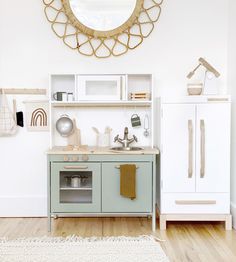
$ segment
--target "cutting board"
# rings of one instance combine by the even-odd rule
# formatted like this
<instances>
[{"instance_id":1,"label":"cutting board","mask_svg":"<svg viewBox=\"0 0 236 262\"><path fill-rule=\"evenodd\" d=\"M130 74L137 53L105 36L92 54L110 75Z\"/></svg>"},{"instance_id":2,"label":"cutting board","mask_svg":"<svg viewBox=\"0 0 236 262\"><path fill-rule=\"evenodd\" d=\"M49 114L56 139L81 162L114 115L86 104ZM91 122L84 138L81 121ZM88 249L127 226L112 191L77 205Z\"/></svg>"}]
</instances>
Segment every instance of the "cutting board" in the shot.
<instances>
[{"instance_id":1,"label":"cutting board","mask_svg":"<svg viewBox=\"0 0 236 262\"><path fill-rule=\"evenodd\" d=\"M76 121L77 120L73 119L73 125L74 129L73 127L74 130L72 134L68 137L68 146L71 146L79 148L81 145L81 136L80 129L77 128Z\"/></svg>"}]
</instances>

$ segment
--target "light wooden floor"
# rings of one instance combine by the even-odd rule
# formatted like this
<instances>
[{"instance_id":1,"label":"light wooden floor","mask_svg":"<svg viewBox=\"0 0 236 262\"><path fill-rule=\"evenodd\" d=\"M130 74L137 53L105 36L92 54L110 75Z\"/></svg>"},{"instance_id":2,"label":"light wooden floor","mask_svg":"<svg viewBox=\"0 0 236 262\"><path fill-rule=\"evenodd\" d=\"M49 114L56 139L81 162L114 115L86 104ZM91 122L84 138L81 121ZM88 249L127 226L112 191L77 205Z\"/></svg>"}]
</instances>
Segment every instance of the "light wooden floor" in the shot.
<instances>
[{"instance_id":1,"label":"light wooden floor","mask_svg":"<svg viewBox=\"0 0 236 262\"><path fill-rule=\"evenodd\" d=\"M169 222L167 231L161 231L157 230L154 235L167 241L160 243L171 261L205 261L209 262L222 261L228 262L232 261L236 261L236 231L225 231L223 223L204 223L200 222L192 223ZM85 237L94 236L117 236L121 235L130 236L134 236L146 234L152 234L151 227L151 220L144 218L59 218L53 221L53 229L51 234L47 232L47 218L0 218L0 237L16 238L19 237L38 237L47 235L56 236L66 236L74 234Z\"/></svg>"}]
</instances>

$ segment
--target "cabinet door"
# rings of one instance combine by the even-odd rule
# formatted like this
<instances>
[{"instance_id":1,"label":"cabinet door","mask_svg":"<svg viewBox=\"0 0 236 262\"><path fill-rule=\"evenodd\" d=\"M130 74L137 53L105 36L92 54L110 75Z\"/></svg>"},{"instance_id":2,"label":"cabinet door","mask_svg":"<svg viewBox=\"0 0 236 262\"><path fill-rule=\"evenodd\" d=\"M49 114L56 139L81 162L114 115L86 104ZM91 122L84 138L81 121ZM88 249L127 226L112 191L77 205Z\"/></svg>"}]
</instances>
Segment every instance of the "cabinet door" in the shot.
<instances>
[{"instance_id":1,"label":"cabinet door","mask_svg":"<svg viewBox=\"0 0 236 262\"><path fill-rule=\"evenodd\" d=\"M111 163L103 163L102 166L102 212L117 213L122 213L120 212L129 213L133 212L140 213L148 213L152 211L152 163L148 162L141 162L131 163L136 165L136 199L132 200L124 197L120 195L120 171L119 167L123 164L128 164L124 162L113 162Z\"/></svg>"},{"instance_id":2,"label":"cabinet door","mask_svg":"<svg viewBox=\"0 0 236 262\"><path fill-rule=\"evenodd\" d=\"M223 103L221 104L211 104L197 105L196 138L196 192L229 192L230 184L230 103Z\"/></svg>"},{"instance_id":3,"label":"cabinet door","mask_svg":"<svg viewBox=\"0 0 236 262\"><path fill-rule=\"evenodd\" d=\"M81 212L85 213L90 212L101 212L101 184L100 163L66 163L52 163L51 168L51 212L66 213L68 212L73 213Z\"/></svg>"},{"instance_id":4,"label":"cabinet door","mask_svg":"<svg viewBox=\"0 0 236 262\"><path fill-rule=\"evenodd\" d=\"M162 107L162 118L161 137L162 141L161 150L161 163L162 185L163 192L195 192L195 137L195 114L196 106L187 104L164 104Z\"/></svg>"}]
</instances>

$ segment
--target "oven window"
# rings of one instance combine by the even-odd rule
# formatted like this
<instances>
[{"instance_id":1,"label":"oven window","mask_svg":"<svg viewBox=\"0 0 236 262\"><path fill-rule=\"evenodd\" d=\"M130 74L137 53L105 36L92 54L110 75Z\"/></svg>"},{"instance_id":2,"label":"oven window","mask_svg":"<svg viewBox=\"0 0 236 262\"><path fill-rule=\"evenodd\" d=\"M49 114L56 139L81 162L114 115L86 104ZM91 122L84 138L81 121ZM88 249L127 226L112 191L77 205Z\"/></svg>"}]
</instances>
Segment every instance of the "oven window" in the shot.
<instances>
[{"instance_id":1,"label":"oven window","mask_svg":"<svg viewBox=\"0 0 236 262\"><path fill-rule=\"evenodd\" d=\"M65 203L63 204L70 203L82 203L80 204L87 203L92 203L93 184L92 177L92 171L60 171L60 203Z\"/></svg>"}]
</instances>

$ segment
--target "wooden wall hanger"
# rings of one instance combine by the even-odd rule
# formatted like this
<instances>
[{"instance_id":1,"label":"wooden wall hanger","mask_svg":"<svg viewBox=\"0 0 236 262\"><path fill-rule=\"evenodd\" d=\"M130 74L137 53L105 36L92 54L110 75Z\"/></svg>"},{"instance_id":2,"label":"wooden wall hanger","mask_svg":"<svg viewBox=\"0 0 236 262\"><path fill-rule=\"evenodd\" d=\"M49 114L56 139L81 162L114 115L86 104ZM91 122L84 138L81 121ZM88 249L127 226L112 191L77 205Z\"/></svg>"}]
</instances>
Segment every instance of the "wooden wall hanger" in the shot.
<instances>
[{"instance_id":1,"label":"wooden wall hanger","mask_svg":"<svg viewBox=\"0 0 236 262\"><path fill-rule=\"evenodd\" d=\"M4 93L7 94L25 95L46 95L46 89L38 89L16 88L4 88ZM2 92L3 88L0 88L0 94L2 94Z\"/></svg>"}]
</instances>

